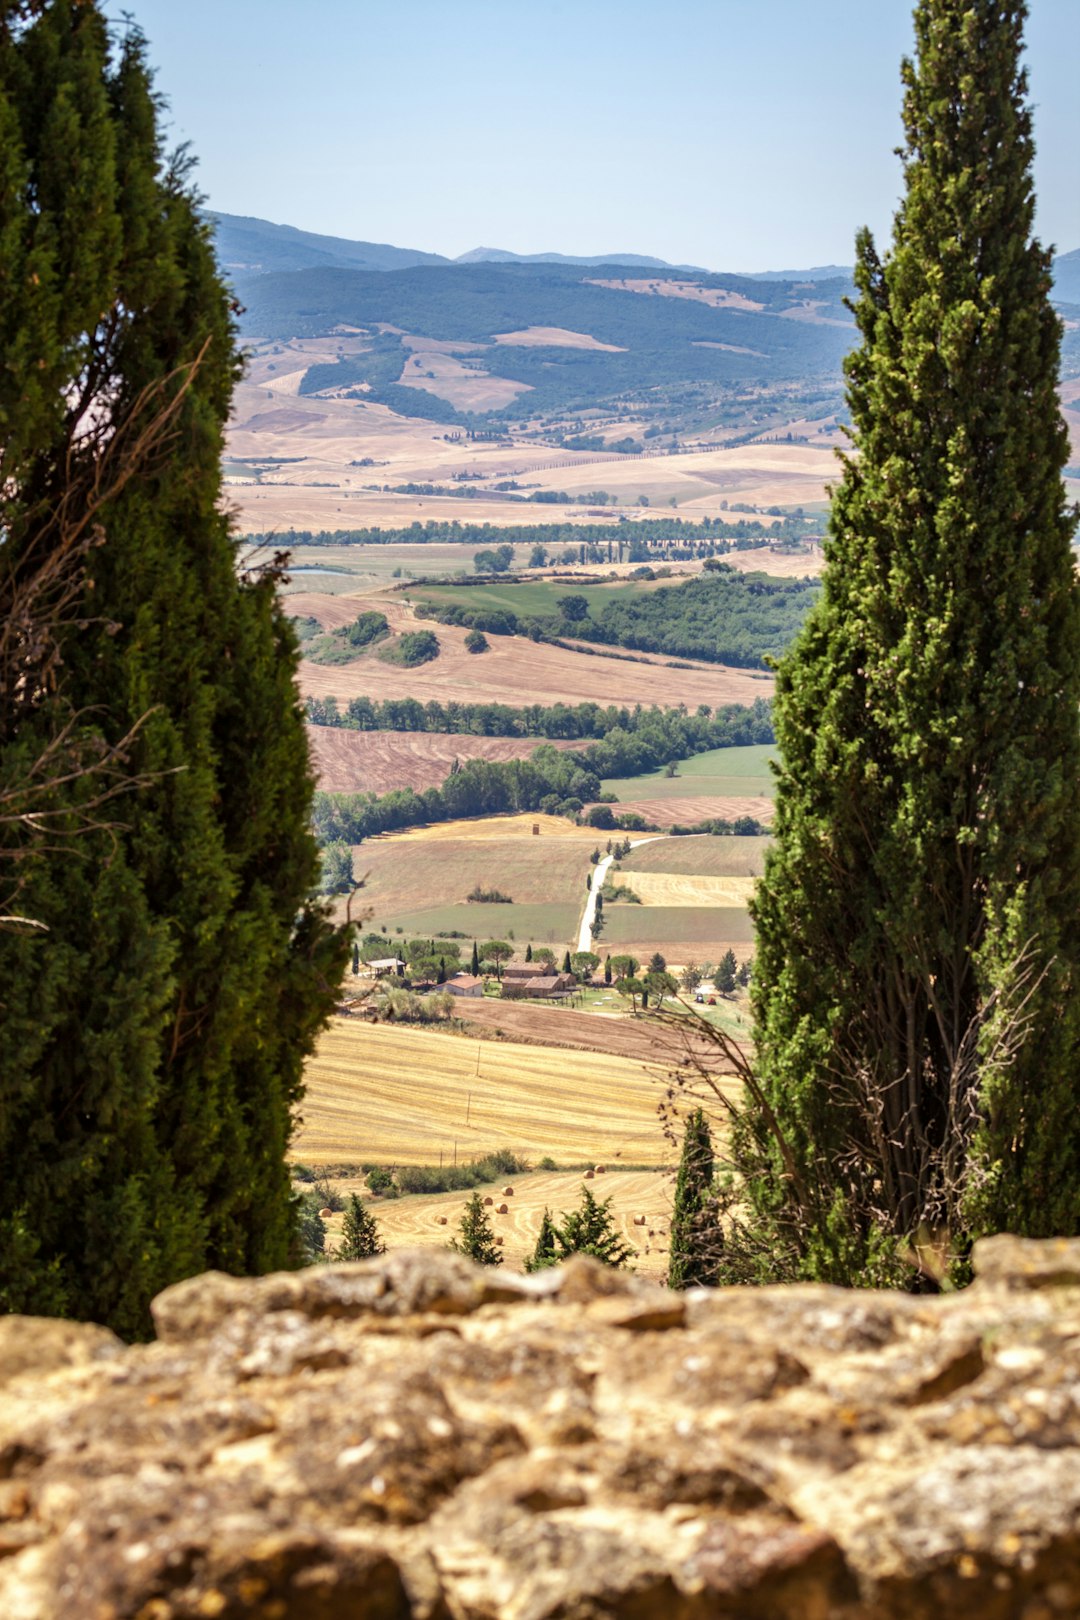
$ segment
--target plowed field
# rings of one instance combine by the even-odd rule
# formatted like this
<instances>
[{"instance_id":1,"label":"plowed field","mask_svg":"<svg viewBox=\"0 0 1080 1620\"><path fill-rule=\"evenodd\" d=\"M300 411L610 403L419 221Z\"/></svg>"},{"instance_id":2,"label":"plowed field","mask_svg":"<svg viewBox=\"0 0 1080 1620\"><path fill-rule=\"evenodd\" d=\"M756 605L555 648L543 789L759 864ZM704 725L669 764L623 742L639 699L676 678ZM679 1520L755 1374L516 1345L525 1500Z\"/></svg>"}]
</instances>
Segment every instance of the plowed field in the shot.
<instances>
[{"instance_id":1,"label":"plowed field","mask_svg":"<svg viewBox=\"0 0 1080 1620\"><path fill-rule=\"evenodd\" d=\"M381 794L408 786L419 792L430 786L441 786L456 761L479 759L498 761L527 758L546 740L541 738L482 737L453 733L371 731L367 732L321 726L308 728L309 746L320 789L327 791L354 793L363 791ZM578 749L588 746L588 742L555 742L555 748Z\"/></svg>"},{"instance_id":2,"label":"plowed field","mask_svg":"<svg viewBox=\"0 0 1080 1620\"><path fill-rule=\"evenodd\" d=\"M644 1062L654 1069L681 1066L687 1052L684 1038L672 1030L626 1014L612 1015L582 1012L563 1007L550 1007L486 998L461 1000L459 1014L465 1021L500 1030L516 1041L602 1053ZM691 1050L705 1059L713 1050L707 1042L694 1042Z\"/></svg>"},{"instance_id":3,"label":"plowed field","mask_svg":"<svg viewBox=\"0 0 1080 1620\"><path fill-rule=\"evenodd\" d=\"M666 1162L670 1153L656 1118L665 1066L658 1062L654 1073L640 1061L580 1051L570 1063L564 1051L467 1037L338 1017L322 1037L307 1067L302 1126L293 1144L294 1156L312 1164L344 1160L386 1163L438 1164L440 1155L471 1157L498 1147L572 1163L618 1159L637 1164Z\"/></svg>"}]
</instances>

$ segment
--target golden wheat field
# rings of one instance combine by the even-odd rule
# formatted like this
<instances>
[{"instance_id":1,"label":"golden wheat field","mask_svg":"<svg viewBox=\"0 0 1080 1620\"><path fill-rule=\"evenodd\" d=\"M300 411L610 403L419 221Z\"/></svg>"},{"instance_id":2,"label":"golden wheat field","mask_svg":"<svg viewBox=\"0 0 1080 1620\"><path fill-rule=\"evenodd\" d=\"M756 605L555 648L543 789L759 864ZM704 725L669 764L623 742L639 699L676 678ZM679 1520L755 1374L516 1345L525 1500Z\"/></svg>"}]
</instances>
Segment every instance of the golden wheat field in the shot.
<instances>
[{"instance_id":1,"label":"golden wheat field","mask_svg":"<svg viewBox=\"0 0 1080 1620\"><path fill-rule=\"evenodd\" d=\"M746 905L752 896L756 882L756 878L743 876L712 876L683 873L651 872L633 872L618 875L615 881L624 883L632 889L644 906L687 907L715 906L724 908Z\"/></svg>"},{"instance_id":2,"label":"golden wheat field","mask_svg":"<svg viewBox=\"0 0 1080 1620\"><path fill-rule=\"evenodd\" d=\"M670 1171L624 1172L612 1170L585 1181L581 1171L532 1171L477 1190L483 1198L493 1200L486 1210L497 1238L502 1236L504 1263L518 1270L534 1247L545 1208L557 1217L578 1204L582 1185L588 1185L597 1199L611 1198L611 1210L618 1232L638 1253L630 1263L638 1274L663 1276L667 1266L673 1181ZM362 1178L349 1178L333 1182L343 1194L360 1193L375 1216L387 1248L445 1246L455 1234L470 1193L416 1194L391 1200L371 1197ZM326 1220L328 1252L340 1241L343 1216L339 1213ZM498 1213L505 1203L507 1213Z\"/></svg>"},{"instance_id":3,"label":"golden wheat field","mask_svg":"<svg viewBox=\"0 0 1080 1620\"><path fill-rule=\"evenodd\" d=\"M302 1124L293 1143L293 1156L312 1164L346 1160L400 1164L439 1164L440 1156L468 1158L503 1146L535 1160L546 1155L563 1162L619 1160L635 1164L661 1164L669 1154L656 1117L664 1086L665 1064L659 1046L656 1066L594 1052L558 1050L337 1017L323 1035L306 1069L307 1094L302 1107Z\"/></svg>"}]
</instances>

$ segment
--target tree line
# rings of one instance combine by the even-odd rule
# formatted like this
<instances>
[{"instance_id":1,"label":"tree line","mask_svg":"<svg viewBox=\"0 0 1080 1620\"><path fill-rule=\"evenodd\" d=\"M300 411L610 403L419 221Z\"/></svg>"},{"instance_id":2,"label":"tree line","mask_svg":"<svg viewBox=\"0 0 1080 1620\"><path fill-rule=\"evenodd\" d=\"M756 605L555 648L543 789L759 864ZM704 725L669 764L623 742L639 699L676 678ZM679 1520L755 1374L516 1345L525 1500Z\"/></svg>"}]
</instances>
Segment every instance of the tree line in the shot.
<instances>
[{"instance_id":1,"label":"tree line","mask_svg":"<svg viewBox=\"0 0 1080 1620\"><path fill-rule=\"evenodd\" d=\"M248 544L279 549L303 546L459 543L484 546L500 543L578 544L585 535L594 542L624 542L642 532L647 538L693 543L698 541L753 539L770 544L780 540L815 538L820 532L820 520L790 514L773 526L750 519L703 518L697 521L664 517L636 523L624 518L614 522L583 525L566 522L534 523L507 525L440 520L417 521L395 529L372 526L329 531L292 528L254 533L246 538Z\"/></svg>"},{"instance_id":2,"label":"tree line","mask_svg":"<svg viewBox=\"0 0 1080 1620\"><path fill-rule=\"evenodd\" d=\"M417 614L440 623L479 630L491 634L522 634L553 641L568 637L600 644L750 668L764 668L791 643L821 589L818 581L774 578L741 572L718 563L709 575L627 597L613 595L596 614L585 596L570 594L559 599L557 614L517 613L510 608L418 602Z\"/></svg>"}]
</instances>

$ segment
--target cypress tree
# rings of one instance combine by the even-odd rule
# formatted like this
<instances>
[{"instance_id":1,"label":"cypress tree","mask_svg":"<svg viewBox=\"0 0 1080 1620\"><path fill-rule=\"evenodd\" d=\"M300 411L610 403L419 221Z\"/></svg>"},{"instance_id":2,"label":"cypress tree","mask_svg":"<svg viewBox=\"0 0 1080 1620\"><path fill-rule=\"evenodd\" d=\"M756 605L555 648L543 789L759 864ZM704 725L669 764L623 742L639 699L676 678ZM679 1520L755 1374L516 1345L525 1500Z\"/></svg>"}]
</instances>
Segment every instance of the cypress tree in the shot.
<instances>
[{"instance_id":1,"label":"cypress tree","mask_svg":"<svg viewBox=\"0 0 1080 1620\"><path fill-rule=\"evenodd\" d=\"M569 948L565 952L561 971L565 974L572 974L572 969L571 958Z\"/></svg>"},{"instance_id":2,"label":"cypress tree","mask_svg":"<svg viewBox=\"0 0 1080 1620\"><path fill-rule=\"evenodd\" d=\"M470 971L473 977L479 976L480 964L477 942L473 941Z\"/></svg>"},{"instance_id":3,"label":"cypress tree","mask_svg":"<svg viewBox=\"0 0 1080 1620\"><path fill-rule=\"evenodd\" d=\"M341 1260L356 1260L376 1256L385 1252L385 1244L382 1239L375 1216L367 1209L362 1199L357 1194L352 1194L345 1212L342 1229L342 1240L335 1257Z\"/></svg>"},{"instance_id":4,"label":"cypress tree","mask_svg":"<svg viewBox=\"0 0 1080 1620\"><path fill-rule=\"evenodd\" d=\"M596 1199L588 1187L583 1185L578 1208L564 1215L561 1224L555 1230L558 1261L563 1260L573 1253L581 1252L592 1256L615 1268L620 1268L635 1256L636 1251L618 1233L611 1210L611 1197L601 1201Z\"/></svg>"},{"instance_id":5,"label":"cypress tree","mask_svg":"<svg viewBox=\"0 0 1080 1620\"><path fill-rule=\"evenodd\" d=\"M673 1289L713 1285L718 1281L723 1235L716 1215L713 1194L715 1167L710 1129L703 1110L698 1107L687 1118L679 1167L677 1174L671 1227L668 1284Z\"/></svg>"},{"instance_id":6,"label":"cypress tree","mask_svg":"<svg viewBox=\"0 0 1080 1620\"><path fill-rule=\"evenodd\" d=\"M881 260L867 231L858 237L855 316L862 343L845 364L855 446L834 496L822 599L778 671L775 722L781 757L773 849L754 906L759 944L752 989L762 1088L735 1139L757 1214L793 1273L851 1280L899 1272L888 1256L915 1239L953 1264L975 1234L1004 1227L1032 1235L1076 1232L1080 1215L1080 1114L1076 1094L1080 737L1080 605L1062 477L1068 446L1057 400L1060 324L1050 305L1050 255L1032 238L1031 119L1020 61L1026 7L1018 0L921 0L915 14L917 60L904 63L905 188L890 253Z\"/></svg>"},{"instance_id":7,"label":"cypress tree","mask_svg":"<svg viewBox=\"0 0 1080 1620\"><path fill-rule=\"evenodd\" d=\"M493 1229L479 1193L474 1190L467 1203L459 1224L459 1237L450 1241L449 1248L469 1257L481 1265L500 1266L503 1257L495 1240Z\"/></svg>"},{"instance_id":8,"label":"cypress tree","mask_svg":"<svg viewBox=\"0 0 1080 1620\"><path fill-rule=\"evenodd\" d=\"M42 692L35 717L0 734L3 770L40 743L56 713L72 713L103 750L130 740L105 829L76 781L65 802L72 838L61 860L43 848L25 865L24 909L48 929L0 937L0 1245L17 1258L0 1285L0 1308L91 1315L132 1336L148 1331L148 1298L168 1281L207 1267L257 1272L298 1259L296 1218L284 1158L305 1060L347 961L347 940L308 899L319 870L309 819L312 786L295 683L296 645L277 601L274 569L241 575L227 518L219 511L222 436L238 363L228 299L184 164L163 162L143 41L130 31L115 58L97 7L56 0L16 27L23 8L4 6L0 29L0 232L13 273L0 283L0 319L17 334L0 388L8 568L55 543L49 514L72 507L72 469L131 444L129 476L99 510L75 514L100 525L79 626L61 629L64 663L59 689ZM162 410L170 410L168 441L139 453L138 434Z\"/></svg>"},{"instance_id":9,"label":"cypress tree","mask_svg":"<svg viewBox=\"0 0 1080 1620\"><path fill-rule=\"evenodd\" d=\"M532 1254L525 1261L524 1268L527 1273L531 1273L554 1266L558 1260L556 1249L556 1228L549 1209L545 1207L540 1228Z\"/></svg>"},{"instance_id":10,"label":"cypress tree","mask_svg":"<svg viewBox=\"0 0 1080 1620\"><path fill-rule=\"evenodd\" d=\"M526 962L531 962L533 958L533 954L531 942L526 945L525 958Z\"/></svg>"}]
</instances>

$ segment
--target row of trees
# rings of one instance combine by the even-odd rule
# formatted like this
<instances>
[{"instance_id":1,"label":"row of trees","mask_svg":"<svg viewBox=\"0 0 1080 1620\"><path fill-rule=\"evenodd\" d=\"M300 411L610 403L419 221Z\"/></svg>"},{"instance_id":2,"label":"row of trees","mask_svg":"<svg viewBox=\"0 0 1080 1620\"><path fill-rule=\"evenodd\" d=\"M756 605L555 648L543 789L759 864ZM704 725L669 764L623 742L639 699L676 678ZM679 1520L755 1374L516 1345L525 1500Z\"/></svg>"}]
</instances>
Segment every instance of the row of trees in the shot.
<instances>
[{"instance_id":1,"label":"row of trees","mask_svg":"<svg viewBox=\"0 0 1080 1620\"><path fill-rule=\"evenodd\" d=\"M309 723L368 731L379 730L545 738L549 740L612 739L621 759L650 761L639 768L647 770L716 747L773 742L769 701L759 697L750 705L727 705L715 710L702 704L691 716L682 708L664 710L657 707L601 705L588 701L575 705L530 705L519 708L494 703L422 702L411 698L375 700L365 697L353 698L342 712L335 698L308 698L305 705ZM628 754L624 735L637 737L641 746L637 754Z\"/></svg>"}]
</instances>

